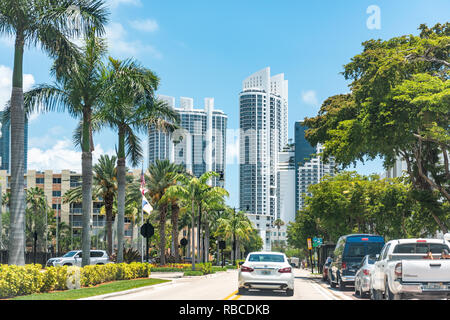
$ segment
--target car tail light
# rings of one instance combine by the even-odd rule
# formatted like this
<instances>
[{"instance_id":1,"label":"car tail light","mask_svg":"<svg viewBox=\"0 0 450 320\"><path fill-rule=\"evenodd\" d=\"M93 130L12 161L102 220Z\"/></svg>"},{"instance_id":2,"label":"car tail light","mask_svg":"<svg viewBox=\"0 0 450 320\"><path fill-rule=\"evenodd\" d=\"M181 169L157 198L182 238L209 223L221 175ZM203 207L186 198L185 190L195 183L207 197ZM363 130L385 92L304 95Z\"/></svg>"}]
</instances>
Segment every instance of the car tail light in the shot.
<instances>
[{"instance_id":1,"label":"car tail light","mask_svg":"<svg viewBox=\"0 0 450 320\"><path fill-rule=\"evenodd\" d=\"M370 271L367 269L363 269L363 273L364 275L369 276L370 275Z\"/></svg>"},{"instance_id":2,"label":"car tail light","mask_svg":"<svg viewBox=\"0 0 450 320\"><path fill-rule=\"evenodd\" d=\"M395 265L394 272L397 278L398 277L402 277L402 263L400 263L402 262L398 263Z\"/></svg>"},{"instance_id":3,"label":"car tail light","mask_svg":"<svg viewBox=\"0 0 450 320\"><path fill-rule=\"evenodd\" d=\"M366 238L362 238L361 240L364 241L368 241L370 239Z\"/></svg>"},{"instance_id":4,"label":"car tail light","mask_svg":"<svg viewBox=\"0 0 450 320\"><path fill-rule=\"evenodd\" d=\"M252 272L255 270L252 268L244 266L241 266L241 272Z\"/></svg>"},{"instance_id":5,"label":"car tail light","mask_svg":"<svg viewBox=\"0 0 450 320\"><path fill-rule=\"evenodd\" d=\"M346 262L342 262L342 269L347 269L347 265Z\"/></svg>"},{"instance_id":6,"label":"car tail light","mask_svg":"<svg viewBox=\"0 0 450 320\"><path fill-rule=\"evenodd\" d=\"M279 269L278 272L281 273L291 273L292 271L291 267L287 267L285 268Z\"/></svg>"},{"instance_id":7,"label":"car tail light","mask_svg":"<svg viewBox=\"0 0 450 320\"><path fill-rule=\"evenodd\" d=\"M424 240L418 240L416 242L421 243L425 243L428 241Z\"/></svg>"}]
</instances>

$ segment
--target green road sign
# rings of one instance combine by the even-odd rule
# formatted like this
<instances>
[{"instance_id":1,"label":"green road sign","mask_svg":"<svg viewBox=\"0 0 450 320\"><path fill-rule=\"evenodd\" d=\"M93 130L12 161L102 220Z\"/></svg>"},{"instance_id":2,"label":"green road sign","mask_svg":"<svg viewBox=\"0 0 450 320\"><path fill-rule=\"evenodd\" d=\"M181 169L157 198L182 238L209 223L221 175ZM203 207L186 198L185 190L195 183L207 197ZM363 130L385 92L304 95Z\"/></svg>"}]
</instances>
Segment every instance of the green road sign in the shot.
<instances>
[{"instance_id":1,"label":"green road sign","mask_svg":"<svg viewBox=\"0 0 450 320\"><path fill-rule=\"evenodd\" d=\"M322 245L323 244L323 240L322 238L318 238L314 237L313 240L313 247L318 247Z\"/></svg>"}]
</instances>

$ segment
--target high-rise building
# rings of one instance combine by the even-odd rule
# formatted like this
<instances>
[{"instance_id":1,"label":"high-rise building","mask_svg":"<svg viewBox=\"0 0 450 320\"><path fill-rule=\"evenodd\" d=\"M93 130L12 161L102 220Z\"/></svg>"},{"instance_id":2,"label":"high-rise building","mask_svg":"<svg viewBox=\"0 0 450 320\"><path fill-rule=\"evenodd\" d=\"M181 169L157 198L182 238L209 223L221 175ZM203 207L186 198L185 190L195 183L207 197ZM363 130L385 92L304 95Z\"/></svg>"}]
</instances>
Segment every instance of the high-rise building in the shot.
<instances>
[{"instance_id":1,"label":"high-rise building","mask_svg":"<svg viewBox=\"0 0 450 320\"><path fill-rule=\"evenodd\" d=\"M272 76L268 67L253 74L244 80L242 84L242 90L239 95L240 111L240 209L246 212L256 226L258 220L271 221L260 225L260 229L264 250L270 250L271 244L270 230L277 213L277 191L278 183L277 170L278 154L288 142L288 81L284 79L284 73Z\"/></svg>"},{"instance_id":2,"label":"high-rise building","mask_svg":"<svg viewBox=\"0 0 450 320\"><path fill-rule=\"evenodd\" d=\"M204 109L194 109L194 102L192 98L180 97L180 108L175 108L175 97L161 96L157 97L164 101L171 107L177 111L180 117L180 124L181 128L170 134L162 132L154 127L150 127L148 136L149 154L149 164L153 163L158 159L168 159L172 162L183 165L187 171L191 172L198 177L204 173L210 171L214 171L222 174L222 178L212 178L212 185L217 186L224 186L225 173L227 116L220 110L214 108L214 98L205 98L205 102Z\"/></svg>"},{"instance_id":3,"label":"high-rise building","mask_svg":"<svg viewBox=\"0 0 450 320\"><path fill-rule=\"evenodd\" d=\"M331 157L326 164L320 156L316 156L307 161L303 165L298 165L297 172L297 193L298 195L297 202L299 206L298 210L300 210L304 207L305 203L305 196L311 196L311 193L308 192L308 186L319 183L326 175L333 176L335 175L337 171L335 167L335 162L333 157ZM319 143L315 153L320 154L323 150L323 148Z\"/></svg>"},{"instance_id":4,"label":"high-rise building","mask_svg":"<svg viewBox=\"0 0 450 320\"><path fill-rule=\"evenodd\" d=\"M295 206L296 213L300 208L300 189L298 185L299 179L298 172L299 174L299 167L301 167L308 161L309 161L316 152L316 148L315 148L306 140L305 136L305 132L307 128L304 124L304 120L300 120L295 122L295 130L294 134L295 140L295 179L296 183Z\"/></svg>"},{"instance_id":5,"label":"high-rise building","mask_svg":"<svg viewBox=\"0 0 450 320\"><path fill-rule=\"evenodd\" d=\"M0 111L0 134L1 132L0 141L0 170L5 170L9 173L11 170L11 143L10 126L10 122L5 122L1 119L3 119L3 111ZM27 170L27 162L28 140L28 122L26 119L24 129L24 172L28 171Z\"/></svg>"}]
</instances>

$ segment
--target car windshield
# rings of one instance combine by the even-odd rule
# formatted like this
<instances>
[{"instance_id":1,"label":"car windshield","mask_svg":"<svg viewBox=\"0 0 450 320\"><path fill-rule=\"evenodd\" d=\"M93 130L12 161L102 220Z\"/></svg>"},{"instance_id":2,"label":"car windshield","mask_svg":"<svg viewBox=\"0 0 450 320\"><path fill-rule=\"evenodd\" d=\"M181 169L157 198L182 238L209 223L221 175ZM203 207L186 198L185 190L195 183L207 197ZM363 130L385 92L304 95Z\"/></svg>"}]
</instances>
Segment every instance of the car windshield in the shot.
<instances>
[{"instance_id":1,"label":"car windshield","mask_svg":"<svg viewBox=\"0 0 450 320\"><path fill-rule=\"evenodd\" d=\"M269 254L251 254L249 258L249 261L252 262L284 262L284 257L283 255Z\"/></svg>"},{"instance_id":2,"label":"car windshield","mask_svg":"<svg viewBox=\"0 0 450 320\"><path fill-rule=\"evenodd\" d=\"M76 251L71 251L67 253L62 257L72 257L78 252Z\"/></svg>"}]
</instances>

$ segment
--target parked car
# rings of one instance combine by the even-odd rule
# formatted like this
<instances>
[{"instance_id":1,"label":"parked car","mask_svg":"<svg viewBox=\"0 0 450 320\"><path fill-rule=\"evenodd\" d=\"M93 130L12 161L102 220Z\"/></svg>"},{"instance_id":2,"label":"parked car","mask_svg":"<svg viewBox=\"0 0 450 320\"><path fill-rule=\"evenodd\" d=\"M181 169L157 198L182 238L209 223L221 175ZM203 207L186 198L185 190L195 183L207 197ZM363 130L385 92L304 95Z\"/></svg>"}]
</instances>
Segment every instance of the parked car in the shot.
<instances>
[{"instance_id":1,"label":"parked car","mask_svg":"<svg viewBox=\"0 0 450 320\"><path fill-rule=\"evenodd\" d=\"M329 278L328 271L330 264L331 266L332 258L328 256L323 266L322 271L323 269L322 276L323 281L329 282Z\"/></svg>"},{"instance_id":2,"label":"parked car","mask_svg":"<svg viewBox=\"0 0 450 320\"><path fill-rule=\"evenodd\" d=\"M299 258L295 257L290 257L292 258L288 258L288 262L295 268L299 268L300 266Z\"/></svg>"},{"instance_id":3,"label":"parked car","mask_svg":"<svg viewBox=\"0 0 450 320\"><path fill-rule=\"evenodd\" d=\"M370 294L370 276L373 270L376 260L376 256L370 255L366 255L361 262L358 270L355 275L355 295L360 297L364 297Z\"/></svg>"},{"instance_id":4,"label":"parked car","mask_svg":"<svg viewBox=\"0 0 450 320\"><path fill-rule=\"evenodd\" d=\"M364 256L369 255L376 255L380 252L384 244L384 239L382 236L369 234L351 234L347 235L341 236L338 241L332 257L333 260L328 270L330 280L330 284L334 289L337 285L340 290L344 290L347 285L354 285L355 275Z\"/></svg>"},{"instance_id":5,"label":"parked car","mask_svg":"<svg viewBox=\"0 0 450 320\"><path fill-rule=\"evenodd\" d=\"M46 266L62 266L66 265L71 266L81 266L82 260L82 250L74 250L68 252L64 255L62 257L52 258L47 261ZM108 255L106 251L102 250L90 250L90 265L101 265L106 264L111 262Z\"/></svg>"},{"instance_id":6,"label":"parked car","mask_svg":"<svg viewBox=\"0 0 450 320\"><path fill-rule=\"evenodd\" d=\"M291 267L285 254L276 252L252 252L247 257L240 267L238 274L238 290L239 294L244 294L249 289L285 290L288 296L293 296L294 292L294 275Z\"/></svg>"},{"instance_id":7,"label":"parked car","mask_svg":"<svg viewBox=\"0 0 450 320\"><path fill-rule=\"evenodd\" d=\"M430 297L437 298L450 298L450 260L440 259L442 250L446 250L450 251L449 243L444 240L436 239L399 239L387 242L378 257L371 275L370 287L371 299L376 300L384 299L389 300L399 300L401 299ZM426 257L430 250L433 260Z\"/></svg>"}]
</instances>

